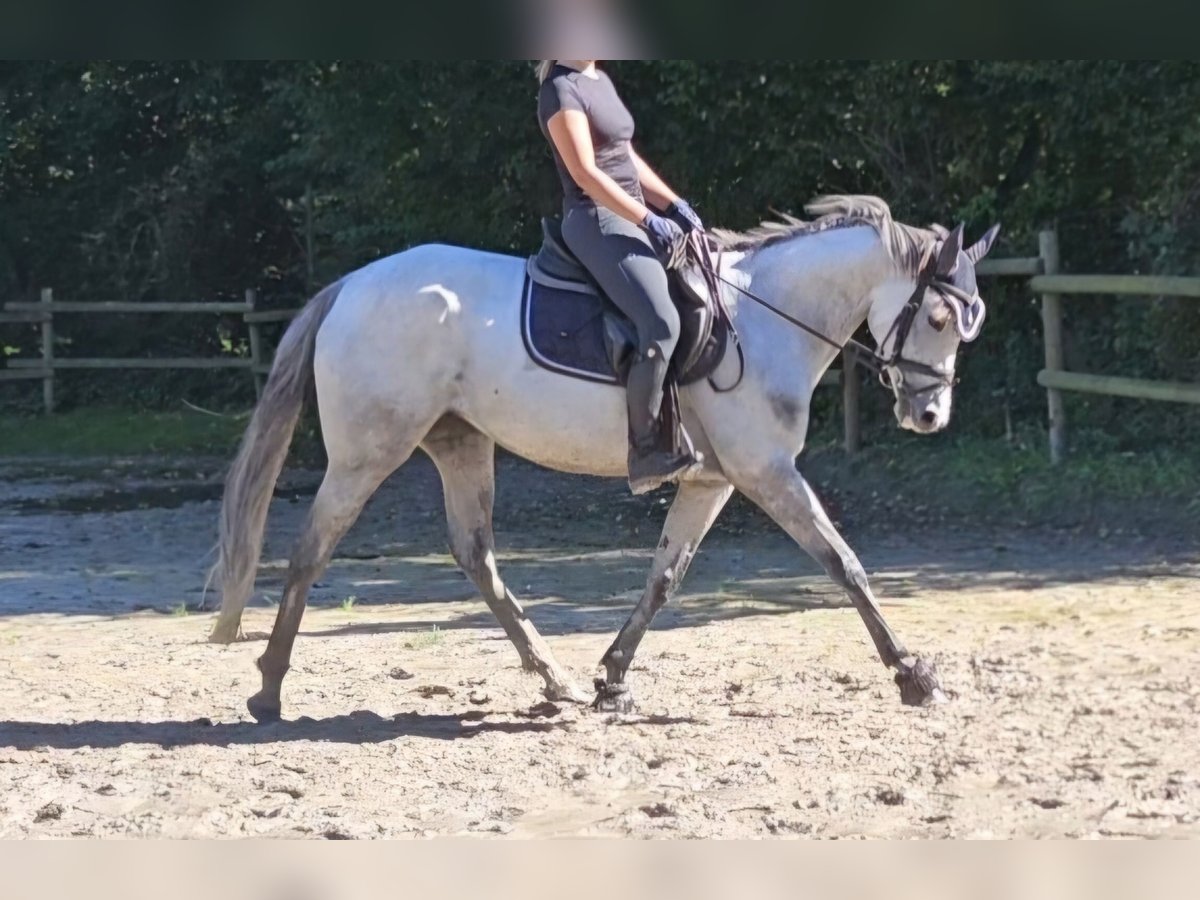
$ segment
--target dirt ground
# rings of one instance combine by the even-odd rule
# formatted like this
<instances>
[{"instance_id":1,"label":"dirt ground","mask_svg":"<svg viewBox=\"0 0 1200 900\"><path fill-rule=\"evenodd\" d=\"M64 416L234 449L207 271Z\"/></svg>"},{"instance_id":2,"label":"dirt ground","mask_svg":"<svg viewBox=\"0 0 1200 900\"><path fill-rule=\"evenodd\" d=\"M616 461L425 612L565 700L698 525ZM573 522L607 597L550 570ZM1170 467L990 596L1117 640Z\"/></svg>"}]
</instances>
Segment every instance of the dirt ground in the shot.
<instances>
[{"instance_id":1,"label":"dirt ground","mask_svg":"<svg viewBox=\"0 0 1200 900\"><path fill-rule=\"evenodd\" d=\"M0 836L254 836L352 838L444 835L701 837L1200 836L1200 550L1192 536L996 530L901 520L877 527L848 507L838 510L899 635L936 661L953 702L930 711L904 708L856 613L809 559L753 510L735 500L703 547L679 600L660 614L631 672L639 712L619 717L541 701L539 680L518 670L516 654L444 549L439 484L426 459L410 462L373 500L314 592L284 689L284 723L258 727L245 713L261 639L221 648L204 642L213 615L199 612L224 460L0 464ZM620 483L556 475L504 458L496 517L503 571L560 659L585 687L597 673L597 661L639 594L668 497L630 498ZM257 593L244 623L249 632L270 629L289 545L320 475L290 470L277 493Z\"/></svg>"}]
</instances>

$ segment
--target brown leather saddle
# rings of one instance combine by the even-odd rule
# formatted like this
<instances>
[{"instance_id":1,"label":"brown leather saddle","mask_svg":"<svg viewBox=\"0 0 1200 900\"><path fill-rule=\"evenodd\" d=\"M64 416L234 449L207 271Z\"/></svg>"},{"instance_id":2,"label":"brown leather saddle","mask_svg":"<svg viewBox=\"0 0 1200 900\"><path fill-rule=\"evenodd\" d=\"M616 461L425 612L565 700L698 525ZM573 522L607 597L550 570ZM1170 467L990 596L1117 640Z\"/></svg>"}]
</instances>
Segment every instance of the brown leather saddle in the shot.
<instances>
[{"instance_id":1,"label":"brown leather saddle","mask_svg":"<svg viewBox=\"0 0 1200 900\"><path fill-rule=\"evenodd\" d=\"M542 219L543 243L538 253L528 259L522 304L521 329L527 352L537 364L563 375L614 384L623 384L637 344L635 327L605 295L563 241L559 219ZM731 341L736 339L715 278L706 278L698 259L688 265L668 272L671 295L679 313L681 328L668 376L675 384L685 385L709 376L721 362Z\"/></svg>"}]
</instances>

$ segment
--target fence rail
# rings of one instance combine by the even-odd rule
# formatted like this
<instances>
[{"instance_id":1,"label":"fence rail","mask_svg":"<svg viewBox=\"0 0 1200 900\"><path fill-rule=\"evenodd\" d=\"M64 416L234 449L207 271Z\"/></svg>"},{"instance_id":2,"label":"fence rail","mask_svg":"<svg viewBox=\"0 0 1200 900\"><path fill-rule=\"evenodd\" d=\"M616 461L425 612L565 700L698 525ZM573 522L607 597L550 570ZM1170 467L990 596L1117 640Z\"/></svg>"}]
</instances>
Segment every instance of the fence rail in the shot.
<instances>
[{"instance_id":1,"label":"fence rail","mask_svg":"<svg viewBox=\"0 0 1200 900\"><path fill-rule=\"evenodd\" d=\"M0 369L0 382L4 381L27 380L45 379L52 374L52 370L38 368L34 369L12 368Z\"/></svg>"},{"instance_id":2,"label":"fence rail","mask_svg":"<svg viewBox=\"0 0 1200 900\"><path fill-rule=\"evenodd\" d=\"M49 317L50 313L38 310L37 312L0 312L0 324L11 323L35 323L44 321Z\"/></svg>"},{"instance_id":3,"label":"fence rail","mask_svg":"<svg viewBox=\"0 0 1200 900\"><path fill-rule=\"evenodd\" d=\"M1095 375L1057 370L1041 370L1036 377L1042 387L1139 399L1200 404L1200 383L1171 382L1115 376Z\"/></svg>"},{"instance_id":4,"label":"fence rail","mask_svg":"<svg viewBox=\"0 0 1200 900\"><path fill-rule=\"evenodd\" d=\"M1189 277L1135 275L1044 274L1030 279L1030 286L1034 291L1069 294L1151 296L1171 296L1189 298L1200 298L1200 278Z\"/></svg>"},{"instance_id":5,"label":"fence rail","mask_svg":"<svg viewBox=\"0 0 1200 900\"><path fill-rule=\"evenodd\" d=\"M268 310L246 313L243 318L249 324L276 323L289 321L300 313L300 309L282 309L280 310Z\"/></svg>"},{"instance_id":6,"label":"fence rail","mask_svg":"<svg viewBox=\"0 0 1200 900\"><path fill-rule=\"evenodd\" d=\"M153 314L175 313L244 314L250 309L246 303L232 302L157 302L101 301L52 301L43 303L27 302L10 302L5 304L5 309L20 312L67 313Z\"/></svg>"},{"instance_id":7,"label":"fence rail","mask_svg":"<svg viewBox=\"0 0 1200 900\"><path fill-rule=\"evenodd\" d=\"M1037 257L982 259L976 267L977 274L994 277L1033 276L1041 275L1044 270L1044 260L1038 255Z\"/></svg>"},{"instance_id":8,"label":"fence rail","mask_svg":"<svg viewBox=\"0 0 1200 900\"><path fill-rule=\"evenodd\" d=\"M90 358L75 357L69 358L55 357L51 369L251 369L255 364L248 358ZM25 360L15 359L8 362L9 369L16 370L24 369L45 370L45 363L40 359L31 359Z\"/></svg>"}]
</instances>

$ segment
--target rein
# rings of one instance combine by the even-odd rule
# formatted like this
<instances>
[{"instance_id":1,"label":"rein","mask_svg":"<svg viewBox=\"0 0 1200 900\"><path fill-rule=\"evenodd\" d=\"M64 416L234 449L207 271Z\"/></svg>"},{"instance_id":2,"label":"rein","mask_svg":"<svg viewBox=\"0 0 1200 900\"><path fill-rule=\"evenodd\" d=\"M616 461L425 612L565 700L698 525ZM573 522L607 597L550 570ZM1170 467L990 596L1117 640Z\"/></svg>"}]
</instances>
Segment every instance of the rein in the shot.
<instances>
[{"instance_id":1,"label":"rein","mask_svg":"<svg viewBox=\"0 0 1200 900\"><path fill-rule=\"evenodd\" d=\"M923 302L925 292L931 288L944 297L948 295L970 302L970 298L952 285L939 279L936 274L937 258L930 247L922 261L914 290L899 312L879 346L885 346L889 338L893 338L893 353L886 357L853 338L841 344L809 325L785 312L747 288L737 284L720 273L720 252L714 261L706 240L688 242L688 250L716 301L718 313L728 325L743 364L737 380L731 387L721 389L709 379L714 390L727 393L740 383L744 374L744 355L730 316L716 288L716 282L724 283L785 321L822 341L840 352L849 350L856 361L864 365L887 387L893 386L889 369L895 369L900 375L900 387L904 387L909 395L916 396L954 384L954 377L920 362L903 356L903 348ZM906 371L932 377L934 382L919 388L907 388L904 376Z\"/></svg>"}]
</instances>

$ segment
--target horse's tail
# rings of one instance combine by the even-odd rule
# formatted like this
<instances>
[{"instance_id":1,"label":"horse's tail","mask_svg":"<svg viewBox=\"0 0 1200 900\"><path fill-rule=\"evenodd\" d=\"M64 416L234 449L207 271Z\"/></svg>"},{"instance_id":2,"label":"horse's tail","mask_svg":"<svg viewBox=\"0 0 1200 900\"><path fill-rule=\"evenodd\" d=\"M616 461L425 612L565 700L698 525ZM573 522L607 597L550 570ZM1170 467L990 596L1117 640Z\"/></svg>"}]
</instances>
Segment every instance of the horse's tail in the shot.
<instances>
[{"instance_id":1,"label":"horse's tail","mask_svg":"<svg viewBox=\"0 0 1200 900\"><path fill-rule=\"evenodd\" d=\"M308 303L286 331L278 347L263 393L256 407L226 479L219 526L218 557L209 578L219 578L222 595L221 609L209 641L227 643L237 639L242 612L251 595L261 551L268 507L306 397L314 382L313 365L316 337L341 288L341 280L320 290Z\"/></svg>"}]
</instances>

